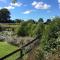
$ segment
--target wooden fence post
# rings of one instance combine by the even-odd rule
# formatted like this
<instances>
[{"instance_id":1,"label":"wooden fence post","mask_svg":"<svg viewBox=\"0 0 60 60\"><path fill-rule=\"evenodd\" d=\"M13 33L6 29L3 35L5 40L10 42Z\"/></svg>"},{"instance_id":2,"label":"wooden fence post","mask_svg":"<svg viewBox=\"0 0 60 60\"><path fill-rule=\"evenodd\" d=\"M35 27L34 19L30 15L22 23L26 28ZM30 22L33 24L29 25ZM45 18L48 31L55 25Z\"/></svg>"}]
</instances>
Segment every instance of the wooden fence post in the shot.
<instances>
[{"instance_id":1,"label":"wooden fence post","mask_svg":"<svg viewBox=\"0 0 60 60\"><path fill-rule=\"evenodd\" d=\"M21 49L20 52L20 60L23 60L23 49Z\"/></svg>"}]
</instances>

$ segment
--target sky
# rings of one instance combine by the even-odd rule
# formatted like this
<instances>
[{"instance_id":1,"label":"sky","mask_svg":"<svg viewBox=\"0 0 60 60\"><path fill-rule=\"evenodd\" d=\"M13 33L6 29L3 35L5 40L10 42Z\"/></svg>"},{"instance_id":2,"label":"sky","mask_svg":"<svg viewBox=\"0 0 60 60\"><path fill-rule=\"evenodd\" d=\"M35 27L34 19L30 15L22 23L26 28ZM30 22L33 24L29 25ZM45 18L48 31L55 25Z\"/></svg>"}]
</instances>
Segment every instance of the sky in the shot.
<instances>
[{"instance_id":1,"label":"sky","mask_svg":"<svg viewBox=\"0 0 60 60\"><path fill-rule=\"evenodd\" d=\"M21 19L26 20L31 19L38 20L39 18L43 18L45 22L49 17L50 19L55 17L56 16L60 16L60 0L17 0L17 2L16 3L12 3L12 0L0 0L0 9L5 8L9 10L11 14L11 19L14 19L12 20L17 19Z\"/></svg>"}]
</instances>

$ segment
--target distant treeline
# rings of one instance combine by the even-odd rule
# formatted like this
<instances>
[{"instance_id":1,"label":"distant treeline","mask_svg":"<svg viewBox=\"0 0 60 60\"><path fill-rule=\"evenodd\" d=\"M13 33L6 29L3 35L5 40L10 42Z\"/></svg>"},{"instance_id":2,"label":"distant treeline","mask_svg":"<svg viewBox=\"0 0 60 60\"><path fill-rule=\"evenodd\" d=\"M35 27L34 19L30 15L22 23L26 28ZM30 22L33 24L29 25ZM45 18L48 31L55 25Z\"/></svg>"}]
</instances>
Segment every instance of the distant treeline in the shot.
<instances>
[{"instance_id":1,"label":"distant treeline","mask_svg":"<svg viewBox=\"0 0 60 60\"><path fill-rule=\"evenodd\" d=\"M2 9L0 9L0 23L19 23L25 21L21 19L18 19L12 20L10 15L11 15L9 10L4 8ZM26 20L29 22L35 23L38 22L44 22L43 18L40 18L36 21L32 19ZM47 22L50 22L51 20L52 19L47 19Z\"/></svg>"}]
</instances>

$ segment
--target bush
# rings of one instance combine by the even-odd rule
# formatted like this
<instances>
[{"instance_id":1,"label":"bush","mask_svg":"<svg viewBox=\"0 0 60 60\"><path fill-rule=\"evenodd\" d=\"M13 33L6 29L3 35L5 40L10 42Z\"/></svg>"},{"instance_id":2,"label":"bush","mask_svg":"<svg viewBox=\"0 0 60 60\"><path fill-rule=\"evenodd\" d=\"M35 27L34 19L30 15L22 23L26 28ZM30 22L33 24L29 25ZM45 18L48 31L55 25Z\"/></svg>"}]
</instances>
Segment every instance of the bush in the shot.
<instances>
[{"instance_id":1,"label":"bush","mask_svg":"<svg viewBox=\"0 0 60 60\"><path fill-rule=\"evenodd\" d=\"M22 26L18 27L17 32L17 36L27 36L27 27L25 26L27 26L25 22L21 23L21 25Z\"/></svg>"}]
</instances>

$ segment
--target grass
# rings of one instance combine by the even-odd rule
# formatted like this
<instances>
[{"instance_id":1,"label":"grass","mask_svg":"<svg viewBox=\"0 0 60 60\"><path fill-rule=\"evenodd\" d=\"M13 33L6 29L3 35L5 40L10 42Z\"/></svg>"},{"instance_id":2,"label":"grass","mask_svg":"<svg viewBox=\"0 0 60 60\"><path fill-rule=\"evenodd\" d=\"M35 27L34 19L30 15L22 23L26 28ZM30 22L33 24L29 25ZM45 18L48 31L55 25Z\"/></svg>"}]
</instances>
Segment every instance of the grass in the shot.
<instances>
[{"instance_id":1,"label":"grass","mask_svg":"<svg viewBox=\"0 0 60 60\"><path fill-rule=\"evenodd\" d=\"M19 48L17 47L12 45L7 43L8 42L0 42L0 58L12 52L13 51L14 51ZM3 60L16 60L19 56L20 58L20 51L12 55L6 59ZM30 41L27 41L28 39L31 40L34 38L25 37L21 40L24 40L24 43L28 43ZM24 60L26 60L27 56L28 56L28 54L24 56Z\"/></svg>"},{"instance_id":2,"label":"grass","mask_svg":"<svg viewBox=\"0 0 60 60\"><path fill-rule=\"evenodd\" d=\"M20 23L0 23L0 26L4 28L6 30L10 30L10 32L13 28L14 30L14 32L16 28L20 26Z\"/></svg>"},{"instance_id":3,"label":"grass","mask_svg":"<svg viewBox=\"0 0 60 60\"><path fill-rule=\"evenodd\" d=\"M11 46L13 45L6 43L8 42L0 42L0 58L16 50L18 47L14 46ZM18 53L13 56L5 60L15 60L15 58L18 56L16 55L20 55ZM13 59L13 58L14 58L14 59Z\"/></svg>"},{"instance_id":4,"label":"grass","mask_svg":"<svg viewBox=\"0 0 60 60\"><path fill-rule=\"evenodd\" d=\"M12 28L20 26L20 24L16 23L0 23L1 26L6 27L14 27Z\"/></svg>"},{"instance_id":5,"label":"grass","mask_svg":"<svg viewBox=\"0 0 60 60\"><path fill-rule=\"evenodd\" d=\"M17 49L19 48L17 47L12 45L6 42L0 42L0 58L16 50ZM16 53L5 59L3 60L16 60L19 56L20 58L20 51ZM25 56L24 59L25 60ZM25 38L24 37L24 39L25 39Z\"/></svg>"}]
</instances>

